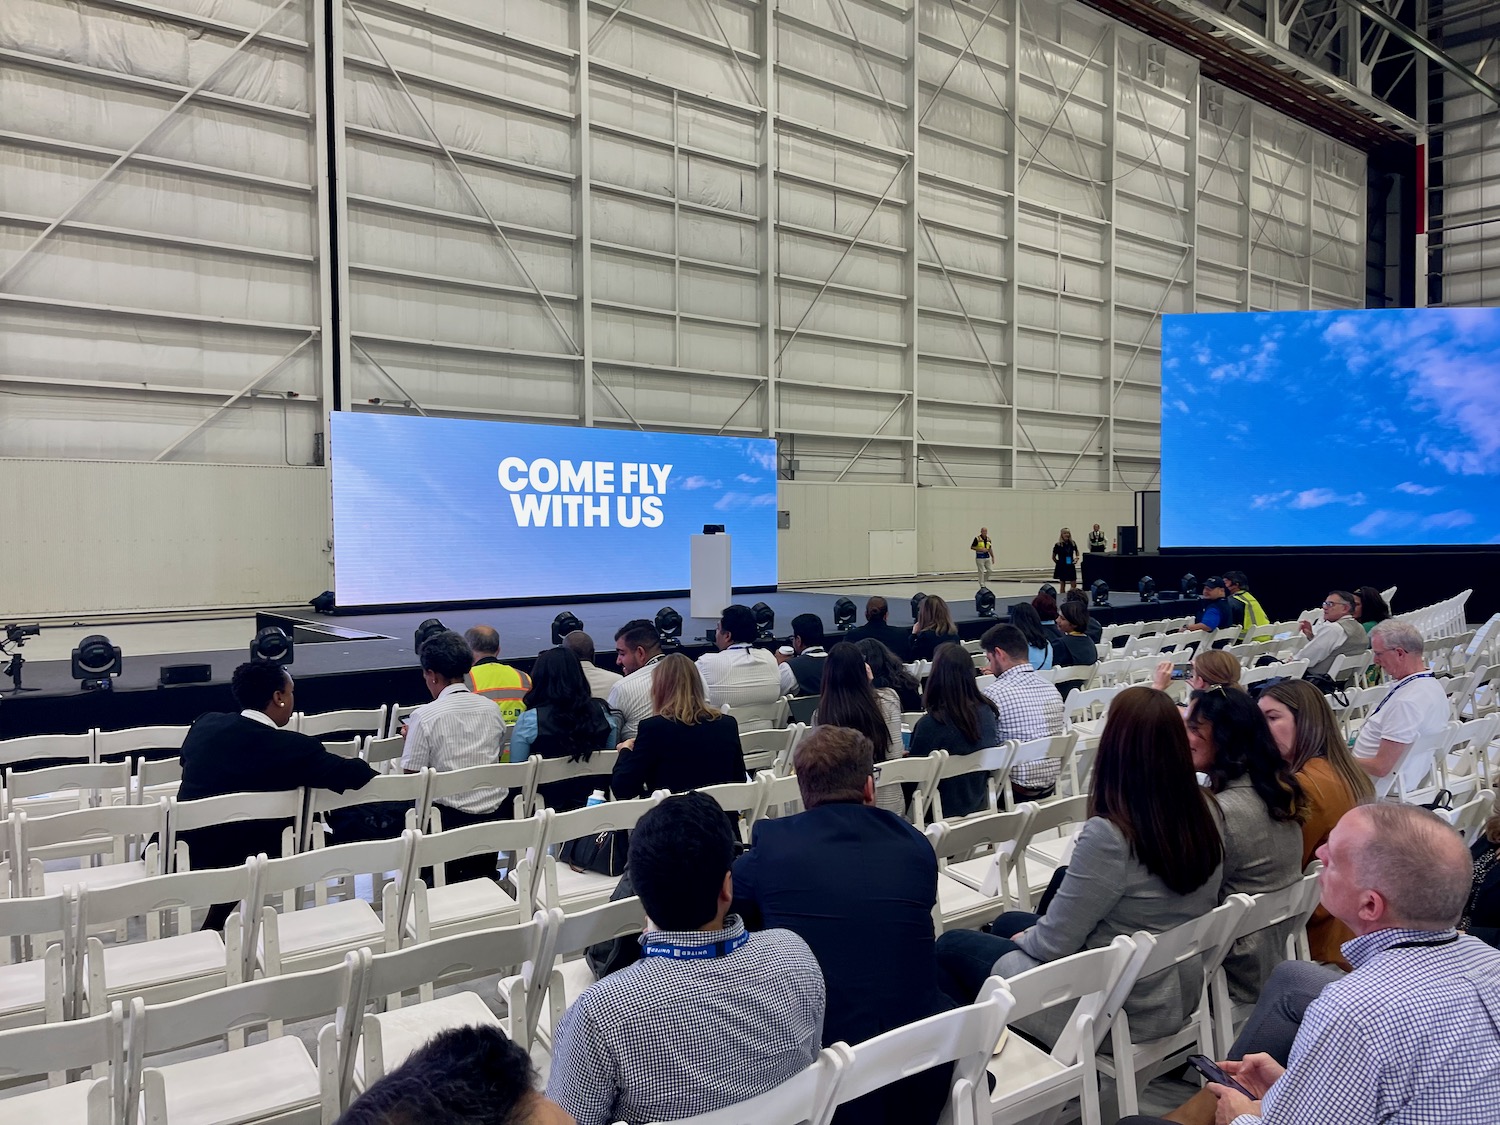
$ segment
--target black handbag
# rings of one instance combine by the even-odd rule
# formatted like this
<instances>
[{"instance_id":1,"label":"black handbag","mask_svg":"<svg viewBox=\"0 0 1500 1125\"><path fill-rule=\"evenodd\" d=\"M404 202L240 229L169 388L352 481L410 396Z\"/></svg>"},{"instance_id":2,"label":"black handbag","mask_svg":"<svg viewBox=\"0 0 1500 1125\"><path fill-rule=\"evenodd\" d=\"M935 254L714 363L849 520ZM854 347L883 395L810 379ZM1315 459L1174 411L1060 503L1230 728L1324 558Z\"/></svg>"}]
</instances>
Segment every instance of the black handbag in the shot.
<instances>
[{"instance_id":1,"label":"black handbag","mask_svg":"<svg viewBox=\"0 0 1500 1125\"><path fill-rule=\"evenodd\" d=\"M559 858L576 872L588 872L608 876L620 876L625 870L628 859L629 830L621 829L603 831L594 836L587 836L565 842Z\"/></svg>"},{"instance_id":2,"label":"black handbag","mask_svg":"<svg viewBox=\"0 0 1500 1125\"><path fill-rule=\"evenodd\" d=\"M1453 794L1448 789L1440 789L1431 802L1424 803L1420 807L1433 811L1452 811Z\"/></svg>"}]
</instances>

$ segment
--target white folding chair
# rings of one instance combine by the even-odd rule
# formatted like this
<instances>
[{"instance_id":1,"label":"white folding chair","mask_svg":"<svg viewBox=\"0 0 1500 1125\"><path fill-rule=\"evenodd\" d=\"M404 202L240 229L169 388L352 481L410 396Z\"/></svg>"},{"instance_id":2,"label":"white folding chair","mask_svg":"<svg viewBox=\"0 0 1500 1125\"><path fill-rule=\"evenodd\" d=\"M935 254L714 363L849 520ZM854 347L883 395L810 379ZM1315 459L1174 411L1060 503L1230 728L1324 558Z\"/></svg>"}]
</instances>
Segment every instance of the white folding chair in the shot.
<instances>
[{"instance_id":1,"label":"white folding chair","mask_svg":"<svg viewBox=\"0 0 1500 1125\"><path fill-rule=\"evenodd\" d=\"M416 838L411 868L411 881L402 931L403 942L424 943L466 932L521 923L536 910L538 869L555 812L544 809L523 820L485 822ZM511 854L518 858L508 877L515 894L509 894L490 878L479 878L447 883L445 864L478 855ZM432 869L430 885L422 872Z\"/></svg>"},{"instance_id":2,"label":"white folding chair","mask_svg":"<svg viewBox=\"0 0 1500 1125\"><path fill-rule=\"evenodd\" d=\"M664 790L647 797L624 801L614 801L556 814L548 831L549 854L544 856L539 873L542 897L538 905L561 908L569 913L607 902L619 881L619 875L602 875L589 871L575 871L559 857L562 849L567 841L633 828L642 815L668 795Z\"/></svg>"},{"instance_id":3,"label":"white folding chair","mask_svg":"<svg viewBox=\"0 0 1500 1125\"><path fill-rule=\"evenodd\" d=\"M72 977L74 959L73 933L74 889L63 893L42 897L12 899L0 898L0 978L0 1029L61 1021L73 1014Z\"/></svg>"},{"instance_id":4,"label":"white folding chair","mask_svg":"<svg viewBox=\"0 0 1500 1125\"><path fill-rule=\"evenodd\" d=\"M522 763L495 763L448 771L437 771L431 781L427 796L427 812L418 824L426 832L442 832L442 809L453 798L477 793L487 803L495 800L497 808L507 800L513 800L512 813L514 817L530 816L536 810L531 807L536 775L545 759L530 758Z\"/></svg>"},{"instance_id":5,"label":"white folding chair","mask_svg":"<svg viewBox=\"0 0 1500 1125\"><path fill-rule=\"evenodd\" d=\"M747 772L752 777L762 770L773 770L779 775L789 774L791 754L807 729L802 723L793 723L786 727L748 731L740 730L740 741Z\"/></svg>"},{"instance_id":6,"label":"white folding chair","mask_svg":"<svg viewBox=\"0 0 1500 1125\"><path fill-rule=\"evenodd\" d=\"M323 969L260 979L165 1004L148 1005L138 997L131 1002L127 1106L140 1105L140 1120L148 1125L190 1122L194 1125L329 1125L341 1111L339 1033L336 1023L325 1024L318 1033L316 1064L299 1036L281 1034L283 1023L338 1015L359 1007L355 953ZM229 1050L160 1066L147 1065L152 1056L215 1039L225 1039ZM243 1046L246 1031L265 1026L266 1040Z\"/></svg>"},{"instance_id":7,"label":"white folding chair","mask_svg":"<svg viewBox=\"0 0 1500 1125\"><path fill-rule=\"evenodd\" d=\"M722 710L733 715L742 733L786 726L789 705L783 697L778 697L775 701L763 703L736 703L723 705Z\"/></svg>"},{"instance_id":8,"label":"white folding chair","mask_svg":"<svg viewBox=\"0 0 1500 1125\"><path fill-rule=\"evenodd\" d=\"M1064 702L1064 731L1085 734L1095 734L1101 731L1110 703L1124 689L1124 685L1104 688L1076 689L1069 693Z\"/></svg>"},{"instance_id":9,"label":"white folding chair","mask_svg":"<svg viewBox=\"0 0 1500 1125\"><path fill-rule=\"evenodd\" d=\"M713 798L725 812L739 814L738 829L743 843L749 844L754 822L759 818L764 808L768 783L758 777L751 781L716 785L703 788L701 792Z\"/></svg>"},{"instance_id":10,"label":"white folding chair","mask_svg":"<svg viewBox=\"0 0 1500 1125\"><path fill-rule=\"evenodd\" d=\"M766 778L767 789L765 802L762 811L762 816L776 817L793 815L801 810L801 794L799 785L795 774L783 775L774 775L764 771L758 776Z\"/></svg>"},{"instance_id":11,"label":"white folding chair","mask_svg":"<svg viewBox=\"0 0 1500 1125\"><path fill-rule=\"evenodd\" d=\"M831 1047L843 1057L845 1065L834 1097L833 1108L944 1063L953 1063L951 1095L943 1117L955 1125L979 1125L991 1121L985 1070L1015 1002L999 978L988 979L974 1004L925 1018L852 1046L838 1042Z\"/></svg>"},{"instance_id":12,"label":"white folding chair","mask_svg":"<svg viewBox=\"0 0 1500 1125\"><path fill-rule=\"evenodd\" d=\"M143 758L136 763L130 799L132 803L141 804L153 803L160 798L176 798L183 775L183 767L180 758L149 759Z\"/></svg>"},{"instance_id":13,"label":"white folding chair","mask_svg":"<svg viewBox=\"0 0 1500 1125\"><path fill-rule=\"evenodd\" d=\"M1500 714L1492 714L1479 719L1457 722L1453 727L1453 735L1445 751L1438 759L1439 786L1458 796L1478 792L1490 783L1489 750L1500 731Z\"/></svg>"},{"instance_id":14,"label":"white folding chair","mask_svg":"<svg viewBox=\"0 0 1500 1125\"><path fill-rule=\"evenodd\" d=\"M1328 674L1336 683L1345 686L1369 687L1370 672L1374 667L1373 655L1368 651L1339 656L1332 662Z\"/></svg>"},{"instance_id":15,"label":"white folding chair","mask_svg":"<svg viewBox=\"0 0 1500 1125\"><path fill-rule=\"evenodd\" d=\"M1018 766L1051 759L1057 762L1056 785L1060 792L1066 785L1074 795L1081 791L1084 781L1079 775L1075 761L1081 745L1086 742L1097 743L1098 733L1086 736L1075 729L1059 735L1040 738L1018 744L1006 766L996 780L998 802L1006 808L1014 808L1014 794L1011 782Z\"/></svg>"},{"instance_id":16,"label":"white folding chair","mask_svg":"<svg viewBox=\"0 0 1500 1125\"><path fill-rule=\"evenodd\" d=\"M1255 683L1273 679L1302 679L1308 667L1307 661L1298 661L1269 664L1242 670L1239 683L1242 688L1246 688Z\"/></svg>"},{"instance_id":17,"label":"white folding chair","mask_svg":"<svg viewBox=\"0 0 1500 1125\"><path fill-rule=\"evenodd\" d=\"M1089 794L1081 793L1073 797L1054 798L1036 803L1036 810L1029 827L1027 846L1017 861L1018 876L1025 879L1024 892L1027 901L1035 901L1050 883L1056 870L1069 862L1078 831L1087 819Z\"/></svg>"},{"instance_id":18,"label":"white folding chair","mask_svg":"<svg viewBox=\"0 0 1500 1125\"><path fill-rule=\"evenodd\" d=\"M88 808L126 803L130 790L130 765L124 761L115 763L77 763L25 771L5 769L3 802L0 806L0 817L23 811L33 818Z\"/></svg>"},{"instance_id":19,"label":"white folding chair","mask_svg":"<svg viewBox=\"0 0 1500 1125\"><path fill-rule=\"evenodd\" d=\"M10 1085L21 1079L48 1074L50 1083L47 1089L0 1098L0 1125L35 1125L51 1121L63 1125L119 1125L126 1120L127 1104L124 1053L124 1022L122 1009L118 1007L92 1018L0 1031L0 1084ZM68 1073L88 1068L88 1076L69 1082Z\"/></svg>"},{"instance_id":20,"label":"white folding chair","mask_svg":"<svg viewBox=\"0 0 1500 1125\"><path fill-rule=\"evenodd\" d=\"M935 787L937 774L947 754L941 750L931 754L888 759L878 764L877 790L907 784L917 786L909 804L908 820L920 828L925 824L925 810Z\"/></svg>"},{"instance_id":21,"label":"white folding chair","mask_svg":"<svg viewBox=\"0 0 1500 1125\"><path fill-rule=\"evenodd\" d=\"M1012 1028L990 1062L989 1070L996 1084L989 1094L989 1110L995 1121L1018 1122L1079 1099L1082 1125L1101 1125L1096 1054L1152 945L1121 935L1106 947L1081 952L1034 968L1005 981L1014 1001L1009 1020ZM1073 1005L1065 1028L1048 1052L1013 1030L1020 1021L1069 1002Z\"/></svg>"},{"instance_id":22,"label":"white folding chair","mask_svg":"<svg viewBox=\"0 0 1500 1125\"><path fill-rule=\"evenodd\" d=\"M1289 930L1288 945L1295 946L1299 934L1304 944L1307 923L1319 904L1319 875L1308 874L1281 890L1249 896L1250 906L1238 921L1230 939L1230 949L1240 939L1273 927L1286 926ZM1226 1058L1238 1031L1248 1017L1253 1006L1234 1003L1230 994L1227 975L1221 962L1210 980L1210 1000L1218 1058ZM1291 960L1292 948L1285 952Z\"/></svg>"},{"instance_id":23,"label":"white folding chair","mask_svg":"<svg viewBox=\"0 0 1500 1125\"><path fill-rule=\"evenodd\" d=\"M163 838L167 830L167 802L159 801L156 805L138 806L128 805L91 808L30 819L23 811L12 816L16 839L13 852L27 895L52 895L68 887L107 886L144 878L160 873L159 845L151 840ZM48 864L67 859L88 860L88 866L47 869Z\"/></svg>"},{"instance_id":24,"label":"white folding chair","mask_svg":"<svg viewBox=\"0 0 1500 1125\"><path fill-rule=\"evenodd\" d=\"M171 800L168 818L167 857L173 870L182 871L191 869L190 846L182 834L205 828L260 822L289 822L281 834L281 856L294 855L303 834L302 823L305 801L301 788L281 791L227 794L190 801Z\"/></svg>"},{"instance_id":25,"label":"white folding chair","mask_svg":"<svg viewBox=\"0 0 1500 1125\"><path fill-rule=\"evenodd\" d=\"M95 761L107 761L119 758L140 761L176 758L190 727L169 725L138 727L110 731L98 730L93 731Z\"/></svg>"},{"instance_id":26,"label":"white folding chair","mask_svg":"<svg viewBox=\"0 0 1500 1125\"><path fill-rule=\"evenodd\" d=\"M401 728L410 716L424 704L405 705L392 703L388 707L389 720L384 735L386 739L401 737Z\"/></svg>"},{"instance_id":27,"label":"white folding chair","mask_svg":"<svg viewBox=\"0 0 1500 1125\"><path fill-rule=\"evenodd\" d=\"M1452 810L1438 810L1438 814L1448 821L1463 838L1466 844L1472 846L1494 809L1496 794L1494 790L1486 789L1480 791L1468 801Z\"/></svg>"},{"instance_id":28,"label":"white folding chair","mask_svg":"<svg viewBox=\"0 0 1500 1125\"><path fill-rule=\"evenodd\" d=\"M371 738L365 740L361 750L361 757L369 764L381 772L388 772L398 766L404 750L405 739L398 735L394 736Z\"/></svg>"},{"instance_id":29,"label":"white folding chair","mask_svg":"<svg viewBox=\"0 0 1500 1125\"><path fill-rule=\"evenodd\" d=\"M377 1010L354 1014L348 1025L359 1041L344 1044L345 1078L341 1087L361 1092L405 1061L408 1056L442 1032L464 1026L495 1026L524 1048L530 1045L528 1018L532 1007L539 1005L550 969L553 919L539 910L532 919L513 926L479 930L379 955L360 950L363 997ZM478 992L465 987L433 1000L433 989L496 973L509 974L500 981L500 994L507 1002L507 1017L498 1018ZM418 1003L402 1004L402 995L413 991L420 995Z\"/></svg>"},{"instance_id":30,"label":"white folding chair","mask_svg":"<svg viewBox=\"0 0 1500 1125\"><path fill-rule=\"evenodd\" d=\"M309 836L302 846L322 847L329 814L339 810L380 803L395 803L410 804L403 827L416 828L425 822L428 808L429 792L436 771L429 768L413 774L382 775L370 779L364 786L339 793L329 790L307 790L304 820Z\"/></svg>"},{"instance_id":31,"label":"white folding chair","mask_svg":"<svg viewBox=\"0 0 1500 1125\"><path fill-rule=\"evenodd\" d=\"M44 762L50 764L97 762L94 752L94 731L84 734L27 736L0 741L0 768L6 769L27 763Z\"/></svg>"},{"instance_id":32,"label":"white folding chair","mask_svg":"<svg viewBox=\"0 0 1500 1125\"><path fill-rule=\"evenodd\" d=\"M595 750L591 752L586 760L574 761L567 758L536 758L523 798L518 799L517 806L518 815L532 815L538 807L538 791L540 787L558 781L581 778L593 778L598 780L597 789L607 790L614 767L618 759L618 751Z\"/></svg>"},{"instance_id":33,"label":"white folding chair","mask_svg":"<svg viewBox=\"0 0 1500 1125\"><path fill-rule=\"evenodd\" d=\"M933 822L951 819L942 804L941 791L943 781L977 772L988 774L987 785L988 793L985 811L994 812L1000 807L999 781L1008 775L1015 752L1019 744L1012 739L998 745L981 749L975 753L960 755L945 753L932 787L928 810L925 815Z\"/></svg>"},{"instance_id":34,"label":"white folding chair","mask_svg":"<svg viewBox=\"0 0 1500 1125\"><path fill-rule=\"evenodd\" d=\"M1030 906L1029 899L1013 896L1013 873L1017 855L1024 851L1036 805L1028 802L1016 810L966 818L953 824L938 821L929 827L926 833L939 859L938 894L933 918L939 932L963 928L977 928L1015 905Z\"/></svg>"},{"instance_id":35,"label":"white folding chair","mask_svg":"<svg viewBox=\"0 0 1500 1125\"><path fill-rule=\"evenodd\" d=\"M382 736L387 731L387 706L383 705L376 708L362 709L346 709L313 714L294 713L290 728L307 735L323 740L327 736L336 734L377 737Z\"/></svg>"},{"instance_id":36,"label":"white folding chair","mask_svg":"<svg viewBox=\"0 0 1500 1125\"><path fill-rule=\"evenodd\" d=\"M1438 788L1438 763L1446 754L1450 743L1457 736L1459 723L1450 722L1443 729L1419 736L1410 743L1388 775L1375 779L1376 796L1383 799L1390 796L1405 803L1418 803L1432 799Z\"/></svg>"},{"instance_id":37,"label":"white folding chair","mask_svg":"<svg viewBox=\"0 0 1500 1125\"><path fill-rule=\"evenodd\" d=\"M645 926L645 913L639 898L630 896L567 915L559 915L553 938L554 957L550 974L545 980L546 1004L537 1003L530 1013L532 1024L530 1033L550 1049L553 1030L567 1009L596 979L584 954L590 947L619 938L639 934Z\"/></svg>"},{"instance_id":38,"label":"white folding chair","mask_svg":"<svg viewBox=\"0 0 1500 1125\"><path fill-rule=\"evenodd\" d=\"M673 1125L828 1125L832 1111L832 1104L844 1066L843 1059L833 1046L822 1050L813 1064L765 1093L731 1105L675 1121Z\"/></svg>"}]
</instances>

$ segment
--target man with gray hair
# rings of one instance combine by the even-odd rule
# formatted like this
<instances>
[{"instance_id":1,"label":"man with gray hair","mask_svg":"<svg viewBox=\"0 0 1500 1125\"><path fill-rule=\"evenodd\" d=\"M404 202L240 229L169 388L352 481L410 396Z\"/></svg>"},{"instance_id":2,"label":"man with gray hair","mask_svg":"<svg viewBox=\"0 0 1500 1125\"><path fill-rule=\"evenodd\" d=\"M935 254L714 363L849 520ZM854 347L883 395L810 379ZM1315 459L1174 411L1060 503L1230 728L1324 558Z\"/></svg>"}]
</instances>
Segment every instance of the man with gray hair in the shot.
<instances>
[{"instance_id":1,"label":"man with gray hair","mask_svg":"<svg viewBox=\"0 0 1500 1125\"><path fill-rule=\"evenodd\" d=\"M1481 1125L1500 1121L1500 951L1455 929L1468 897L1471 879L1470 854L1450 825L1428 810L1395 802L1353 808L1340 820L1319 852L1322 904L1356 934L1342 949L1354 970L1345 977L1329 967L1301 966L1321 974L1322 981L1299 978L1312 989L1284 1067L1271 1053L1233 1054L1221 1067L1253 1097L1214 1082L1207 1088L1217 1100L1215 1121L1239 1125L1330 1125L1335 1122L1447 1123ZM1277 1038L1264 1010L1278 1006L1278 976L1275 972L1236 1047L1263 1050ZM1201 1120L1185 1105L1173 1115L1177 1121ZM1139 1125L1156 1119L1128 1118L1119 1125Z\"/></svg>"},{"instance_id":2,"label":"man with gray hair","mask_svg":"<svg viewBox=\"0 0 1500 1125\"><path fill-rule=\"evenodd\" d=\"M1374 626L1370 638L1373 658L1392 683L1390 689L1368 715L1358 733L1352 752L1360 765L1375 778L1383 778L1397 768L1410 745L1422 736L1441 731L1452 715L1444 689L1427 668L1423 659L1423 637L1412 625L1391 618Z\"/></svg>"}]
</instances>

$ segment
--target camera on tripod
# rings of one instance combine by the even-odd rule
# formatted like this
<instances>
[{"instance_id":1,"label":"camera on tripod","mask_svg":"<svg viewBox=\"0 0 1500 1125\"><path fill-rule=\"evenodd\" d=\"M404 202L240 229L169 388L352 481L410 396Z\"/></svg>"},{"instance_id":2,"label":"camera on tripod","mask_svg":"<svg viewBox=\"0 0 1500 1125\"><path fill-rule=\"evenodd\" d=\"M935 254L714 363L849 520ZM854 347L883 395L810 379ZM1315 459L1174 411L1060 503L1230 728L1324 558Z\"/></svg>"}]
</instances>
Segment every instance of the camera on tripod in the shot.
<instances>
[{"instance_id":1,"label":"camera on tripod","mask_svg":"<svg viewBox=\"0 0 1500 1125\"><path fill-rule=\"evenodd\" d=\"M24 645L27 638L39 635L42 629L39 624L19 624L11 623L4 626L4 639L0 641L0 657L6 658L0 664L0 675L9 676L13 683L12 691L17 692L25 690L22 686L22 679L25 662L24 656L17 650Z\"/></svg>"}]
</instances>

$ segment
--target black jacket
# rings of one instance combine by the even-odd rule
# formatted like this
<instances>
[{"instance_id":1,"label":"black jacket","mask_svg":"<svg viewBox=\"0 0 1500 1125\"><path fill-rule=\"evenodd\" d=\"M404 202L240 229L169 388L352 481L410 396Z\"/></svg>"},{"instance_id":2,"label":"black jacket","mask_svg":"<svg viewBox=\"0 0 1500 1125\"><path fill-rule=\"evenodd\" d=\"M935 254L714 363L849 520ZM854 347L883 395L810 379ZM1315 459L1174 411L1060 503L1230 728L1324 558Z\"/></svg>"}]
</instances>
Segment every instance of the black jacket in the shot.
<instances>
[{"instance_id":1,"label":"black jacket","mask_svg":"<svg viewBox=\"0 0 1500 1125\"><path fill-rule=\"evenodd\" d=\"M888 647L904 664L912 659L911 652L912 634L909 628L902 628L890 625L886 620L867 623L848 632L843 639L855 643L866 638L877 640Z\"/></svg>"},{"instance_id":2,"label":"black jacket","mask_svg":"<svg viewBox=\"0 0 1500 1125\"><path fill-rule=\"evenodd\" d=\"M179 752L184 774L177 798L184 801L240 792L271 792L305 787L341 792L362 787L377 774L365 761L332 754L311 736L274 728L237 713L212 713L201 716L191 727ZM244 863L247 857L263 852L272 858L281 855L281 837L286 821L254 821L201 829L183 834L193 869L232 867Z\"/></svg>"},{"instance_id":3,"label":"black jacket","mask_svg":"<svg viewBox=\"0 0 1500 1125\"><path fill-rule=\"evenodd\" d=\"M680 793L713 785L745 782L746 771L736 720L729 714L708 722L690 725L659 716L648 717L640 722L633 749L621 751L612 775L611 790L617 799L630 799L647 795L661 788Z\"/></svg>"}]
</instances>

